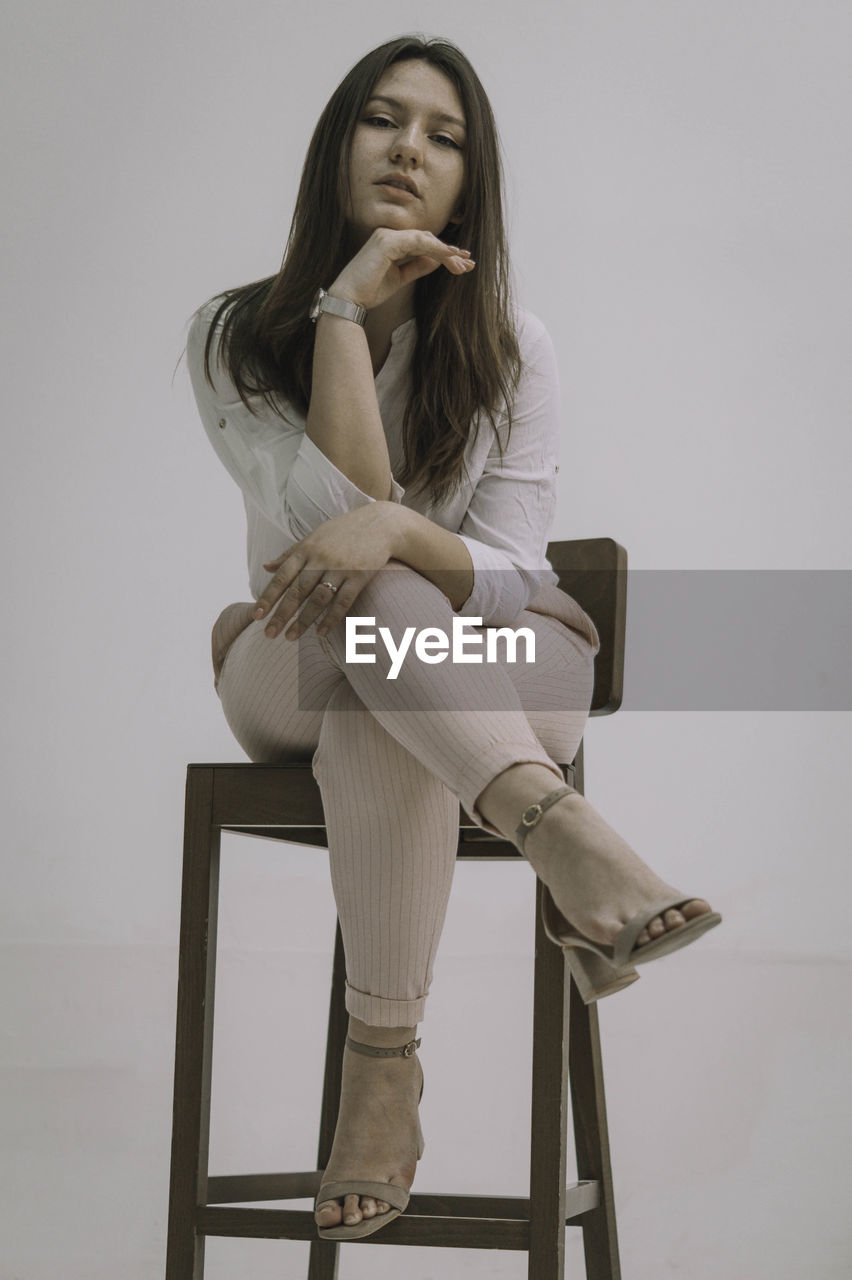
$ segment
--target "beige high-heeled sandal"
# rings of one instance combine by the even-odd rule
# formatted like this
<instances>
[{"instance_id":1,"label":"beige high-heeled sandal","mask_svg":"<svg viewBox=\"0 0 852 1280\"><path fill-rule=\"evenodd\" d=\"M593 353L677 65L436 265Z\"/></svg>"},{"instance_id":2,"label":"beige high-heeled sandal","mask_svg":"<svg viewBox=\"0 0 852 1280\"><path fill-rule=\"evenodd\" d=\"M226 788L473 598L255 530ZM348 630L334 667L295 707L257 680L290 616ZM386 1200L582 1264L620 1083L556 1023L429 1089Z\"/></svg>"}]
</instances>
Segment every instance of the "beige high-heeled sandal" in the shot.
<instances>
[{"instance_id":1,"label":"beige high-heeled sandal","mask_svg":"<svg viewBox=\"0 0 852 1280\"><path fill-rule=\"evenodd\" d=\"M598 944L576 931L559 911L547 890L542 898L542 918L545 931L552 941L563 948L573 977L584 1003L589 1004L629 985L640 976L633 966L659 958L690 943L722 921L718 912L703 913L642 946L636 946L636 939L651 920L672 908L679 908L693 899L689 895L661 898L634 915L621 929L611 944ZM526 836L538 823L546 810L564 796L576 793L576 789L566 784L556 789L525 810L513 840L523 855Z\"/></svg>"},{"instance_id":2,"label":"beige high-heeled sandal","mask_svg":"<svg viewBox=\"0 0 852 1280\"><path fill-rule=\"evenodd\" d=\"M372 1197L390 1204L391 1210L371 1218L364 1218L358 1224L342 1224L332 1227L317 1227L319 1236L324 1239L341 1241L362 1238L375 1232L400 1215L409 1204L410 1192L394 1184L362 1180L351 1180L321 1184L315 1200L314 1211L327 1202L343 1198L350 1194ZM384 1058L397 1057L412 1057L421 1044L421 1038L395 1048L382 1048L368 1045L355 1041L347 1035L346 1047L365 1056ZM418 1115L418 1138L417 1159L421 1160L425 1149L425 1143ZM423 1093L422 1082L419 1101Z\"/></svg>"}]
</instances>

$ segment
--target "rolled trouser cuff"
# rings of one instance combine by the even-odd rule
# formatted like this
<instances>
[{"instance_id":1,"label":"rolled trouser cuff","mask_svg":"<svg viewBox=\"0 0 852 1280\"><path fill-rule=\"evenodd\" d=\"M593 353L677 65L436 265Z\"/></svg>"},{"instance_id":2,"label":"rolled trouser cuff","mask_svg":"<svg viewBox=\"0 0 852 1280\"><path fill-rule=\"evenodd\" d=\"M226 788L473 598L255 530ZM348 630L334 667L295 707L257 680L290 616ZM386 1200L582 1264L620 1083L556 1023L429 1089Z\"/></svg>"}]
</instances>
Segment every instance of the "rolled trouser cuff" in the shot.
<instances>
[{"instance_id":1,"label":"rolled trouser cuff","mask_svg":"<svg viewBox=\"0 0 852 1280\"><path fill-rule=\"evenodd\" d=\"M353 987L347 980L345 992L345 1005L347 1012L368 1025L382 1027L409 1027L414 1026L423 1020L427 994L411 999L390 999L373 995Z\"/></svg>"}]
</instances>

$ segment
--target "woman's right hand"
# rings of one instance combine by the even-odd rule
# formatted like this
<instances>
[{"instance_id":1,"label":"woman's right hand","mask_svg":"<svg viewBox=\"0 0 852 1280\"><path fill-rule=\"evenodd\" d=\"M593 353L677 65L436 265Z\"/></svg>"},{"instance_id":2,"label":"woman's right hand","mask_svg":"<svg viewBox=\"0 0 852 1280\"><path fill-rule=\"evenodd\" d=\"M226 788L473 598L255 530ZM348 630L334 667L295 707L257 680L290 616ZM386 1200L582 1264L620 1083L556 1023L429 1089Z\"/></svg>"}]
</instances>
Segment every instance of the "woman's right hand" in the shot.
<instances>
[{"instance_id":1,"label":"woman's right hand","mask_svg":"<svg viewBox=\"0 0 852 1280\"><path fill-rule=\"evenodd\" d=\"M430 232L416 229L399 230L380 227L375 230L356 255L337 277L327 291L332 296L355 303L369 310L382 304L402 287L442 267L457 275L465 275L476 266L468 251L445 243Z\"/></svg>"}]
</instances>

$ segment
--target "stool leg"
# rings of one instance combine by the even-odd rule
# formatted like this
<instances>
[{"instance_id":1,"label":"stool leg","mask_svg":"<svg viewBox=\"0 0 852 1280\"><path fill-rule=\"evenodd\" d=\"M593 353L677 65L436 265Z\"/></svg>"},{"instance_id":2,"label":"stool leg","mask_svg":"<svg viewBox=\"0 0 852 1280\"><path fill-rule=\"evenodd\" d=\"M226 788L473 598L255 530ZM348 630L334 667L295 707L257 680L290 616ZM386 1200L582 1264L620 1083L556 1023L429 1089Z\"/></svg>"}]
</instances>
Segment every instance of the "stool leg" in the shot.
<instances>
[{"instance_id":1,"label":"stool leg","mask_svg":"<svg viewBox=\"0 0 852 1280\"><path fill-rule=\"evenodd\" d=\"M587 1280L620 1280L620 1274L597 1006L585 1006L571 977L564 955L547 937L542 926L541 905L544 888L538 880L536 896L535 968L531 1155L529 1280L564 1280L565 1250L566 1168L568 1086L570 1082L578 1179L598 1181L601 1204L581 1218ZM583 751L581 742L573 766L572 786L583 793Z\"/></svg>"},{"instance_id":2,"label":"stool leg","mask_svg":"<svg viewBox=\"0 0 852 1280\"><path fill-rule=\"evenodd\" d=\"M563 1280L566 1195L567 1087L568 1071L567 1048L569 972L562 953L547 937L543 929L541 909L544 886L536 882L531 1141L530 1198L530 1240L528 1270L529 1280ZM562 768L566 780L575 786L573 767Z\"/></svg>"},{"instance_id":3,"label":"stool leg","mask_svg":"<svg viewBox=\"0 0 852 1280\"><path fill-rule=\"evenodd\" d=\"M341 928L338 920L336 930L328 1024L326 1055L317 1163L317 1168L324 1171L329 1161L338 1116L342 1074L342 1060L348 1025L348 1016L345 1006L345 958ZM317 1239L311 1242L308 1280L337 1280L339 1249L338 1242Z\"/></svg>"},{"instance_id":4,"label":"stool leg","mask_svg":"<svg viewBox=\"0 0 852 1280\"><path fill-rule=\"evenodd\" d=\"M621 1280L605 1099L597 1004L585 1005L573 981L570 986L569 1070L578 1179L597 1180L600 1190L599 1207L583 1216L582 1223L587 1280ZM574 761L575 787L582 793L584 789L583 743Z\"/></svg>"},{"instance_id":5,"label":"stool leg","mask_svg":"<svg viewBox=\"0 0 852 1280\"><path fill-rule=\"evenodd\" d=\"M172 1150L166 1271L166 1280L203 1280L205 1237L196 1233L196 1207L206 1203L207 1189L211 1074L219 868L220 832L212 824L213 769L189 768L187 782L179 956Z\"/></svg>"},{"instance_id":6,"label":"stool leg","mask_svg":"<svg viewBox=\"0 0 852 1280\"><path fill-rule=\"evenodd\" d=\"M578 1178L598 1181L601 1200L597 1208L583 1215L582 1226L587 1280L621 1280L604 1090L602 1059L596 1005L585 1005L575 985L571 981L569 1056L574 1133Z\"/></svg>"},{"instance_id":7,"label":"stool leg","mask_svg":"<svg viewBox=\"0 0 852 1280\"><path fill-rule=\"evenodd\" d=\"M530 1194L530 1230L528 1275L531 1280L564 1280L565 1246L568 1049L567 1026L569 975L564 955L545 934L541 918L542 882L536 881L535 969L534 990Z\"/></svg>"}]
</instances>

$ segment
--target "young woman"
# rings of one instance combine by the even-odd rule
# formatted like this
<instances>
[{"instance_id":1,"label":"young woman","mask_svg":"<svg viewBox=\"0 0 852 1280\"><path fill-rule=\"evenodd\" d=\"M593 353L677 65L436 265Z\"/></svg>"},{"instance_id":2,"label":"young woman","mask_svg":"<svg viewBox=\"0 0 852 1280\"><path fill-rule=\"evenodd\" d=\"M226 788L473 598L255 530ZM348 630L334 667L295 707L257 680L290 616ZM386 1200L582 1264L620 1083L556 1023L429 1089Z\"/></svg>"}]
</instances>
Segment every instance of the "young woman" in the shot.
<instances>
[{"instance_id":1,"label":"young woman","mask_svg":"<svg viewBox=\"0 0 852 1280\"><path fill-rule=\"evenodd\" d=\"M188 360L201 417L215 450L244 492L252 605L229 605L213 628L214 668L223 710L237 739L253 761L312 759L327 819L331 876L345 944L349 1025L338 1129L315 1212L320 1235L334 1239L368 1235L404 1210L423 1142L417 1115L423 1075L415 1051L455 863L459 802L482 827L514 840L553 895L547 931L564 948L585 1000L598 999L635 980L635 964L691 942L721 917L663 882L562 778L557 762L571 763L582 736L591 699L597 635L589 617L558 586L545 554L554 513L559 399L554 351L542 324L510 302L497 134L486 94L465 55L448 42L402 37L367 54L344 79L321 116L309 148L284 261L278 275L216 296L195 314L188 338ZM466 617L468 639L496 627L527 628L536 660L515 662L501 641L490 661L457 661L435 645ZM361 619L360 661L346 643L347 619ZM399 657L406 633L429 640Z\"/></svg>"}]
</instances>

